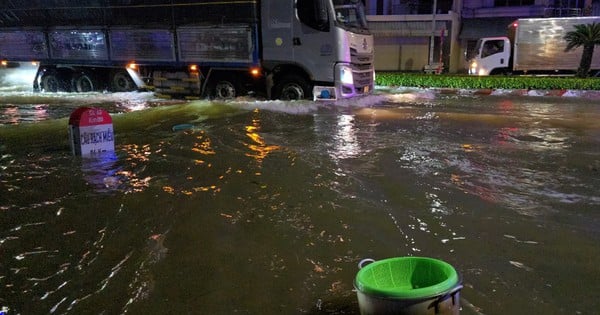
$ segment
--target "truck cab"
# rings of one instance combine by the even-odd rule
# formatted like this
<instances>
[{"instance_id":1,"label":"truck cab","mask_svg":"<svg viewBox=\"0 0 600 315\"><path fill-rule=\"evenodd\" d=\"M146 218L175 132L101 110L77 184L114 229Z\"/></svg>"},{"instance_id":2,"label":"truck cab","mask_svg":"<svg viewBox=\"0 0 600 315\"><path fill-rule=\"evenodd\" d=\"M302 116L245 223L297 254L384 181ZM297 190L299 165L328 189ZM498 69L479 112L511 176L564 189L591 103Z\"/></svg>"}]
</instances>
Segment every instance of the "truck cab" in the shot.
<instances>
[{"instance_id":1,"label":"truck cab","mask_svg":"<svg viewBox=\"0 0 600 315\"><path fill-rule=\"evenodd\" d=\"M320 100L347 98L371 93L374 86L374 51L373 37L368 30L363 0L306 0L288 1L272 0L262 2L262 24L263 66L268 74L267 82L272 82L272 87L268 88L273 98L292 99L312 98Z\"/></svg>"},{"instance_id":2,"label":"truck cab","mask_svg":"<svg viewBox=\"0 0 600 315\"><path fill-rule=\"evenodd\" d=\"M510 72L511 52L511 45L508 37L487 37L485 38L480 38L476 44L475 55L469 63L468 73L471 75L477 75L482 76Z\"/></svg>"}]
</instances>

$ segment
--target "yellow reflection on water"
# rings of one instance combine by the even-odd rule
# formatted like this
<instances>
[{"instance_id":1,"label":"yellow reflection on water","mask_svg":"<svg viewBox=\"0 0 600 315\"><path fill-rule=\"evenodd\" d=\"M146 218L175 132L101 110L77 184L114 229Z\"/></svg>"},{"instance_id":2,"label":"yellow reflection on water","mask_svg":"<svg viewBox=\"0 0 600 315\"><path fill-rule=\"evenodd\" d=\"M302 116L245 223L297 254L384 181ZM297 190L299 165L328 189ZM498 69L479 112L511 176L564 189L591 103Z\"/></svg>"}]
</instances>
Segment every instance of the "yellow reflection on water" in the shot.
<instances>
[{"instance_id":1,"label":"yellow reflection on water","mask_svg":"<svg viewBox=\"0 0 600 315\"><path fill-rule=\"evenodd\" d=\"M143 145L133 144L123 144L123 150L127 152L127 160L133 162L144 162L148 161L151 154L150 145L148 144Z\"/></svg>"},{"instance_id":2,"label":"yellow reflection on water","mask_svg":"<svg viewBox=\"0 0 600 315\"><path fill-rule=\"evenodd\" d=\"M215 153L214 149L212 148L212 144L211 139L207 137L204 131L200 131L196 137L199 141L193 145L192 151L199 153L203 155L214 155Z\"/></svg>"},{"instance_id":3,"label":"yellow reflection on water","mask_svg":"<svg viewBox=\"0 0 600 315\"><path fill-rule=\"evenodd\" d=\"M164 186L162 187L163 191L164 191L171 194L174 194L175 190L173 187L169 186Z\"/></svg>"},{"instance_id":4,"label":"yellow reflection on water","mask_svg":"<svg viewBox=\"0 0 600 315\"><path fill-rule=\"evenodd\" d=\"M261 123L260 119L256 118L252 120L252 124L245 126L246 135L252 142L245 145L252 151L246 154L246 156L251 157L255 159L260 162L265 158L272 152L280 149L280 146L276 145L268 145L264 139L259 133L261 128ZM255 109L255 114L259 113L259 109Z\"/></svg>"},{"instance_id":5,"label":"yellow reflection on water","mask_svg":"<svg viewBox=\"0 0 600 315\"><path fill-rule=\"evenodd\" d=\"M127 154L126 160L133 166L135 166L143 162L149 161L152 154L151 150L151 146L148 144L143 145L131 144L123 145L123 149ZM144 190L149 187L151 182L153 178L149 176L142 178L140 178L136 172L132 171L125 170L121 170L117 172L122 182L128 183L131 192L140 192Z\"/></svg>"}]
</instances>

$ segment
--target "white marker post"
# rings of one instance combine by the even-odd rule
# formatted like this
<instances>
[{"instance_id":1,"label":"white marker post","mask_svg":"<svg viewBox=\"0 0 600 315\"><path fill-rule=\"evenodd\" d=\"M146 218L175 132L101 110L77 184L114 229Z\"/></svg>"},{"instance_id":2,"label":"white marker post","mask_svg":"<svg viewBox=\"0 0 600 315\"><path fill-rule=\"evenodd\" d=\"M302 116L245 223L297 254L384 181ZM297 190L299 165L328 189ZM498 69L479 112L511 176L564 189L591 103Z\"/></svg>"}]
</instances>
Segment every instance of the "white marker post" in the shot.
<instances>
[{"instance_id":1,"label":"white marker post","mask_svg":"<svg viewBox=\"0 0 600 315\"><path fill-rule=\"evenodd\" d=\"M89 156L106 152L114 152L114 135L112 119L107 111L98 108L80 107L73 112L70 116L69 123L69 132L71 148L74 155Z\"/></svg>"}]
</instances>

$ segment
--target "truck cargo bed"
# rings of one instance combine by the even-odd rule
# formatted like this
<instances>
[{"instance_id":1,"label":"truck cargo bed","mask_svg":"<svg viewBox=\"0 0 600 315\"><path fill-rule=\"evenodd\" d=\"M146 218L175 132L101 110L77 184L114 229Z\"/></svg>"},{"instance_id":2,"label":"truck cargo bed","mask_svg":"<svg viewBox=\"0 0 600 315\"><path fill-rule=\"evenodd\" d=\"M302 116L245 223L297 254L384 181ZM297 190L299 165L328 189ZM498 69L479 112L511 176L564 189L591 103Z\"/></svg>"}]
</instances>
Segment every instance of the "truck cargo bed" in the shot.
<instances>
[{"instance_id":1,"label":"truck cargo bed","mask_svg":"<svg viewBox=\"0 0 600 315\"><path fill-rule=\"evenodd\" d=\"M510 39L514 44L513 69L516 71L537 71L544 70L549 71L576 70L579 65L582 53L581 48L565 52L567 43L564 37L567 32L575 30L574 25L581 24L600 23L600 17L578 17L576 18L555 18L533 19L520 19L515 23L518 23L514 37ZM600 69L600 51L596 50L592 62L592 69Z\"/></svg>"}]
</instances>

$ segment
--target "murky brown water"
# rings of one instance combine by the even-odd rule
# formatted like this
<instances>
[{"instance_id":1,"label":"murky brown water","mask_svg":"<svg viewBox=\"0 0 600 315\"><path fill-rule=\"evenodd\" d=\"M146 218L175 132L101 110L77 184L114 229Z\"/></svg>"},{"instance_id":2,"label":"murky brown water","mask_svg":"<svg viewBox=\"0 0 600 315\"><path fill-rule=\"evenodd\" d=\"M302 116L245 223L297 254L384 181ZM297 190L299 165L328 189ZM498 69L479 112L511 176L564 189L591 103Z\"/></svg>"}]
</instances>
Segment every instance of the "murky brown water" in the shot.
<instances>
[{"instance_id":1,"label":"murky brown water","mask_svg":"<svg viewBox=\"0 0 600 315\"><path fill-rule=\"evenodd\" d=\"M306 102L287 103L249 100L230 102L163 102L147 94L35 95L21 92L0 94L0 235L0 306L9 307L9 314L358 314L353 282L360 258L380 259L407 255L435 257L451 263L463 276L463 314L596 314L600 272L600 109L599 101L573 98L439 95L430 91L403 92L381 91L377 95L358 101L342 102L335 107ZM116 154L100 159L83 159L70 156L66 117L79 105L102 106L113 114ZM188 124L194 127L173 132L173 125Z\"/></svg>"}]
</instances>

